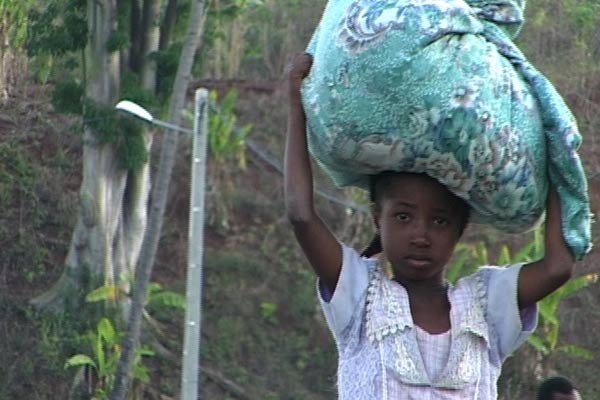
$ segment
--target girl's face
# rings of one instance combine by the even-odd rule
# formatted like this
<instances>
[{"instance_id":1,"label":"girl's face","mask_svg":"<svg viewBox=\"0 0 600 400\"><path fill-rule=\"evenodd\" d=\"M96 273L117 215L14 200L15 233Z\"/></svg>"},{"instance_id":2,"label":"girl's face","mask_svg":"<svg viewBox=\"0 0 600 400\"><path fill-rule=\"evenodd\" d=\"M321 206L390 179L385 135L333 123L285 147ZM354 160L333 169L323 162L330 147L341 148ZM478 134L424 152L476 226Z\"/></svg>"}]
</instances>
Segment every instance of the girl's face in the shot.
<instances>
[{"instance_id":1,"label":"girl's face","mask_svg":"<svg viewBox=\"0 0 600 400\"><path fill-rule=\"evenodd\" d=\"M462 202L437 181L424 175L416 174L398 174L387 177L385 185L379 185L374 212L375 222L380 232L383 252L392 265L395 279L403 284L412 281L434 280L436 283L443 282L445 266L449 260L460 237L465 223L466 211Z\"/></svg>"}]
</instances>

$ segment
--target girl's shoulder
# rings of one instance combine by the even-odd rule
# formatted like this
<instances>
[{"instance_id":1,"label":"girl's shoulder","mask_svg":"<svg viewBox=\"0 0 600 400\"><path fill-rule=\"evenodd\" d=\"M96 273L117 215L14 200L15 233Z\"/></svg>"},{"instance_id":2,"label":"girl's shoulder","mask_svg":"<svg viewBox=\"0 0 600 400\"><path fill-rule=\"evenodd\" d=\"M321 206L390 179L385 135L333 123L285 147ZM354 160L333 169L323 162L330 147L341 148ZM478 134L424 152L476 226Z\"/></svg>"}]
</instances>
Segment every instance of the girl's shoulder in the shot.
<instances>
[{"instance_id":1,"label":"girl's shoulder","mask_svg":"<svg viewBox=\"0 0 600 400\"><path fill-rule=\"evenodd\" d=\"M490 274L494 273L493 267L486 267L479 267L476 271L457 280L455 284L451 286L450 293L456 293L464 295L479 295L484 296L489 278Z\"/></svg>"},{"instance_id":2,"label":"girl's shoulder","mask_svg":"<svg viewBox=\"0 0 600 400\"><path fill-rule=\"evenodd\" d=\"M503 266L488 266L482 267L474 273L464 278L463 284L472 289L479 301L479 305L484 307L484 313L490 332L490 338L494 344L495 353L498 360L503 360L520 346L535 329L537 322L537 306L531 306L521 310L518 301L518 287L519 275L524 263Z\"/></svg>"},{"instance_id":3,"label":"girl's shoulder","mask_svg":"<svg viewBox=\"0 0 600 400\"><path fill-rule=\"evenodd\" d=\"M476 271L459 279L456 283L455 287L472 287L480 289L485 289L497 283L497 281L513 281L517 279L520 270L524 263L515 264L502 266L492 266L488 265L479 267Z\"/></svg>"},{"instance_id":4,"label":"girl's shoulder","mask_svg":"<svg viewBox=\"0 0 600 400\"><path fill-rule=\"evenodd\" d=\"M470 308L475 306L479 309L486 309L496 300L502 297L502 293L507 296L516 291L518 275L522 264L505 266L483 266L478 268L477 271L459 279L449 290L449 296L454 303L466 305L464 306Z\"/></svg>"}]
</instances>

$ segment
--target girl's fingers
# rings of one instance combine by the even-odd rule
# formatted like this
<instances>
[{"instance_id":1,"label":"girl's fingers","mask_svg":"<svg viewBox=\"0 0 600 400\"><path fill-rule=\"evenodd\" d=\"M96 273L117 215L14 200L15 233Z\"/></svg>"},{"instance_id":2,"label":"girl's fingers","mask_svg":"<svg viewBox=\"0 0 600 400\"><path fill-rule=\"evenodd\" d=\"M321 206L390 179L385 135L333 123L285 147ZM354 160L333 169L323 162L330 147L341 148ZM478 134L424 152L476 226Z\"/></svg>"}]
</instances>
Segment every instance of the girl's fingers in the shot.
<instances>
[{"instance_id":1,"label":"girl's fingers","mask_svg":"<svg viewBox=\"0 0 600 400\"><path fill-rule=\"evenodd\" d=\"M312 63L312 56L306 53L302 53L295 56L290 64L289 69L289 74L290 78L294 78L301 79L305 78L308 74L310 70Z\"/></svg>"},{"instance_id":2,"label":"girl's fingers","mask_svg":"<svg viewBox=\"0 0 600 400\"><path fill-rule=\"evenodd\" d=\"M306 53L302 53L295 56L288 67L288 86L290 93L297 94L300 90L301 85L303 80L308 74L312 65L312 56Z\"/></svg>"}]
</instances>

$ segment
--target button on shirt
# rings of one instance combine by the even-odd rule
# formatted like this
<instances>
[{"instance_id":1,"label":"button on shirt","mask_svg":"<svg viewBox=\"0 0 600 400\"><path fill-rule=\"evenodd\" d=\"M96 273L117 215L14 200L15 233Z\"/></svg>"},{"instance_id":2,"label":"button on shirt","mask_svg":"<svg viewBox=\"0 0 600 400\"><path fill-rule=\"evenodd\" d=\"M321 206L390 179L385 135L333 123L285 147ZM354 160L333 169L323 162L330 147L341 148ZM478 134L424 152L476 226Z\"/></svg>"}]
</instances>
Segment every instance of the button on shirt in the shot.
<instances>
[{"instance_id":1,"label":"button on shirt","mask_svg":"<svg viewBox=\"0 0 600 400\"><path fill-rule=\"evenodd\" d=\"M364 259L353 249L343 245L343 264L335 292L330 294L324 286L319 285L320 301L338 349L338 394L340 400L426 400L430 399L443 400L465 399L492 400L497 398L497 384L502 362L522 344L537 325L537 307L533 306L520 311L517 304L517 282L521 264L504 267L482 267L475 273L460 280L448 290L451 329L443 335L432 335L413 324L407 293L403 286L387 277L381 270L376 259Z\"/></svg>"}]
</instances>

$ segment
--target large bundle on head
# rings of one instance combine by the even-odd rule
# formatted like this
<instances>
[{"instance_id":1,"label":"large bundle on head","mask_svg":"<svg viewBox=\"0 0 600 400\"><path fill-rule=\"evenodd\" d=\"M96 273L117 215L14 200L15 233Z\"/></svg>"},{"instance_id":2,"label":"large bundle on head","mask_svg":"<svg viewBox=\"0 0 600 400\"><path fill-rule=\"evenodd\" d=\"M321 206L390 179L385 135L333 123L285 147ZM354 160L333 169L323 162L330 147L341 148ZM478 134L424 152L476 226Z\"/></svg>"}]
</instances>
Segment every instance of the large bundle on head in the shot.
<instances>
[{"instance_id":1,"label":"large bundle on head","mask_svg":"<svg viewBox=\"0 0 600 400\"><path fill-rule=\"evenodd\" d=\"M524 57L511 40L522 24L523 0L330 0L307 51L314 56L312 69L302 89L311 152L338 186L367 186L368 176L386 170L428 173L470 203L474 222L489 224L504 231L519 232L531 228L543 215L549 180L557 188L560 198L565 239L577 257L581 258L590 248L590 216L585 176L576 150L581 140L574 118L552 86Z\"/></svg>"}]
</instances>

